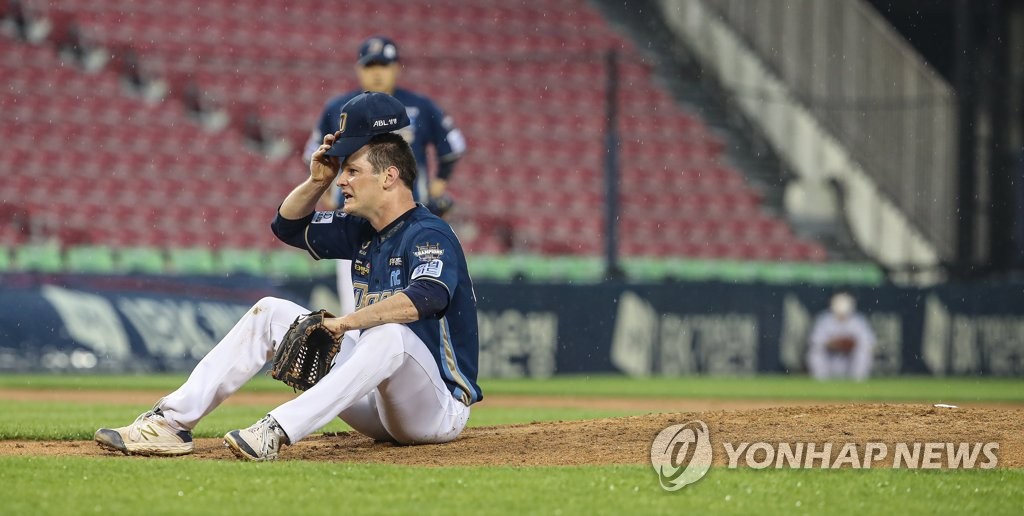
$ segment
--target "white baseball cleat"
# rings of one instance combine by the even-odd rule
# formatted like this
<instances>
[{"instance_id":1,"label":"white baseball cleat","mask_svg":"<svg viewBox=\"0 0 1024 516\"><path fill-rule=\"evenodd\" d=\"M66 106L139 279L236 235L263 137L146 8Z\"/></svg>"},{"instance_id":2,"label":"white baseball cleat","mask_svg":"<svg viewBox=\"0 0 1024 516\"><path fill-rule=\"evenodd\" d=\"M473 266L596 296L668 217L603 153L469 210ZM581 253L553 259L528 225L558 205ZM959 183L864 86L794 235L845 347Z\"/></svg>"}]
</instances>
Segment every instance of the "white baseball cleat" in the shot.
<instances>
[{"instance_id":1,"label":"white baseball cleat","mask_svg":"<svg viewBox=\"0 0 1024 516\"><path fill-rule=\"evenodd\" d=\"M286 434L273 417L269 414L246 429L234 430L224 435L224 443L238 458L251 461L263 461L276 460L282 444L289 444L288 438Z\"/></svg>"},{"instance_id":2,"label":"white baseball cleat","mask_svg":"<svg viewBox=\"0 0 1024 516\"><path fill-rule=\"evenodd\" d=\"M94 439L102 448L114 451L119 451L127 455L141 455L174 456L190 454L195 450L191 432L179 430L171 426L163 416L159 408L141 414L133 423L127 426L114 429L101 428L94 434Z\"/></svg>"}]
</instances>

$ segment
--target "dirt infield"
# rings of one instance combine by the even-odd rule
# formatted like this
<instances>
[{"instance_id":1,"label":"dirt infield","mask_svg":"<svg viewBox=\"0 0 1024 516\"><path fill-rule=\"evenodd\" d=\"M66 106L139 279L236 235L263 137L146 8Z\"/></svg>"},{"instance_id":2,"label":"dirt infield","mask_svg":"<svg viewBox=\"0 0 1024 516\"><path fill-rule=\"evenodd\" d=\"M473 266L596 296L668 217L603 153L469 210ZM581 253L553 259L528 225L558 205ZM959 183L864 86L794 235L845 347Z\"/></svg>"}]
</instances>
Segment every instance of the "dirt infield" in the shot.
<instances>
[{"instance_id":1,"label":"dirt infield","mask_svg":"<svg viewBox=\"0 0 1024 516\"><path fill-rule=\"evenodd\" d=\"M868 404L761 406L762 401L742 407L739 402L724 403L720 400L685 400L572 398L496 397L485 402L491 406L583 406L595 408L628 408L634 410L673 410L669 412L629 417L470 428L458 439L448 444L405 447L376 442L355 433L316 435L283 450L281 460L307 460L435 466L517 466L605 464L647 464L652 438L666 426L697 420L705 421L710 431L716 464L725 464L728 458L721 452L723 442L833 443L833 458L838 455L843 444L875 442L886 443L891 451L898 442L998 443L999 467L1024 468L1024 410L1019 407L985 408L941 408L918 404ZM0 456L118 456L102 450L91 441L1 441ZM235 460L218 439L198 439L196 454L179 460L213 459ZM118 401L152 403L152 393L104 393L106 402L113 402L107 394L117 394ZM274 403L276 394L253 394L234 397L232 403ZM26 399L40 399L57 391L21 391ZM73 401L66 391L56 400ZM12 391L0 393L1 398L11 399ZM706 405L714 409L692 408Z\"/></svg>"}]
</instances>

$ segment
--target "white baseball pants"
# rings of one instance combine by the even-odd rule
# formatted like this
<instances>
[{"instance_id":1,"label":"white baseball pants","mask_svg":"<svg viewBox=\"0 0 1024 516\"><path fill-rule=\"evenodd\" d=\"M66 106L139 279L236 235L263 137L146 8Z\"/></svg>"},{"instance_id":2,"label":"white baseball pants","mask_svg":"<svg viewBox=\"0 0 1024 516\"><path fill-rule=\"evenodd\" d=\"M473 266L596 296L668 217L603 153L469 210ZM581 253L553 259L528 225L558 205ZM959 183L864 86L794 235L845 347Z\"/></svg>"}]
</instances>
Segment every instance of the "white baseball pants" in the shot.
<instances>
[{"instance_id":1,"label":"white baseball pants","mask_svg":"<svg viewBox=\"0 0 1024 516\"><path fill-rule=\"evenodd\" d=\"M340 304L340 312L338 316L346 315L355 311L355 299L353 287L352 272L351 268L352 264L352 260L336 260L336 265L337 269L336 276L337 288Z\"/></svg>"},{"instance_id":2,"label":"white baseball pants","mask_svg":"<svg viewBox=\"0 0 1024 516\"><path fill-rule=\"evenodd\" d=\"M358 338L346 334L332 369L318 384L270 412L294 444L339 416L357 431L377 440L407 444L440 443L454 440L461 432L469 419L470 409L452 396L442 380L434 359L423 342L406 325L386 324L360 332ZM267 361L272 359L276 347L295 318L311 311L286 300L265 297L243 316L230 332L201 360L184 384L157 404L168 421L184 430L191 430L204 417L260 371Z\"/></svg>"}]
</instances>

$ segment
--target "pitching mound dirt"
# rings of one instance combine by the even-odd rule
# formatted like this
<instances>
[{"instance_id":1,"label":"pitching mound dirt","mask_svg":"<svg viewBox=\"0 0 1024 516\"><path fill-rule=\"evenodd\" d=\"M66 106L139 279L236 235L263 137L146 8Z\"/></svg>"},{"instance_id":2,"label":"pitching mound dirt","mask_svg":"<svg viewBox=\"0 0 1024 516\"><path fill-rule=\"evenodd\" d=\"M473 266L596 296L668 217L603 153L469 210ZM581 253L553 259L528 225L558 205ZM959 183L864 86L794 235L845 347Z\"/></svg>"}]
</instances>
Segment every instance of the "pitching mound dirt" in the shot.
<instances>
[{"instance_id":1,"label":"pitching mound dirt","mask_svg":"<svg viewBox=\"0 0 1024 516\"><path fill-rule=\"evenodd\" d=\"M459 439L448 444L405 447L376 442L355 433L317 435L283 450L281 459L436 466L647 464L652 439L666 426L700 419L708 425L714 450L722 450L722 442L815 443L833 443L833 458L844 443L885 442L891 449L899 442L999 443L998 467L1024 467L1024 409L936 408L929 405L847 404L843 405L780 407L776 408L665 413L632 417L474 428L467 429ZM58 442L0 441L0 455L43 456L119 456L102 450L90 441ZM218 439L198 439L196 454L179 460L213 459L235 460ZM716 452L715 464L725 464L728 457Z\"/></svg>"}]
</instances>

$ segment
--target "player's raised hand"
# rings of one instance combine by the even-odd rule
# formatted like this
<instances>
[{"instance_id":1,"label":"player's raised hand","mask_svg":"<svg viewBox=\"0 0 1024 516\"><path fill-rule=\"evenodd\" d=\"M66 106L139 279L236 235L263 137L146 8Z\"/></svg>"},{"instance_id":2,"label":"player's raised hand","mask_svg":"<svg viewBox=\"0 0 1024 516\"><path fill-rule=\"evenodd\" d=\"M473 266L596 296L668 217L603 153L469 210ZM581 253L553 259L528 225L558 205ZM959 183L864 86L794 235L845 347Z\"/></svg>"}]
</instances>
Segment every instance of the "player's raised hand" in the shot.
<instances>
[{"instance_id":1,"label":"player's raised hand","mask_svg":"<svg viewBox=\"0 0 1024 516\"><path fill-rule=\"evenodd\" d=\"M340 162L338 157L330 156L326 154L333 144L336 137L332 134L328 134L324 136L322 145L312 154L310 165L310 176L313 181L319 183L330 183L336 176L340 168Z\"/></svg>"}]
</instances>

